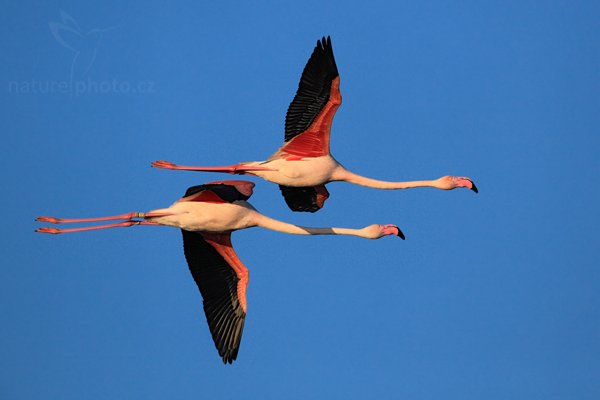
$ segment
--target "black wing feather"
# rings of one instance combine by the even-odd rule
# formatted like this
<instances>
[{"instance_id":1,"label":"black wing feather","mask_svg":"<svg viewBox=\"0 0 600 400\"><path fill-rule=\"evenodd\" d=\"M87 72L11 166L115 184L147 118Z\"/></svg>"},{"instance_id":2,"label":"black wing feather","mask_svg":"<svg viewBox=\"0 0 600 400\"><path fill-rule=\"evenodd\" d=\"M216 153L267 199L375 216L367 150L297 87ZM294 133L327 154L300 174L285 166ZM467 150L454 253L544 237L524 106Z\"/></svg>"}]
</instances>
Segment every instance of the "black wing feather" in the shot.
<instances>
[{"instance_id":1,"label":"black wing feather","mask_svg":"<svg viewBox=\"0 0 600 400\"><path fill-rule=\"evenodd\" d=\"M231 363L236 359L240 344L246 315L237 297L237 285L239 280L235 272L217 251L204 239L200 233L182 230L185 256L191 273L199 289L203 299L203 307L212 337L216 347L224 363Z\"/></svg>"},{"instance_id":2,"label":"black wing feather","mask_svg":"<svg viewBox=\"0 0 600 400\"><path fill-rule=\"evenodd\" d=\"M196 194L203 191L208 190L212 191L224 201L227 202L232 203L239 200L248 200L250 196L245 195L238 191L236 187L234 186L222 183L216 184L206 184L194 186L187 189L184 195L186 197Z\"/></svg>"},{"instance_id":3,"label":"black wing feather","mask_svg":"<svg viewBox=\"0 0 600 400\"><path fill-rule=\"evenodd\" d=\"M333 53L330 36L325 39L324 36L317 44L303 71L297 92L287 111L285 125L285 142L290 140L307 129L328 101L330 93L332 81L339 75Z\"/></svg>"},{"instance_id":4,"label":"black wing feather","mask_svg":"<svg viewBox=\"0 0 600 400\"><path fill-rule=\"evenodd\" d=\"M287 204L292 211L305 212L309 212L313 213L321 209L324 201L323 199L320 205L317 200L318 194L316 187L308 186L310 187L293 187L278 185ZM321 186L326 199L329 195L324 185Z\"/></svg>"}]
</instances>

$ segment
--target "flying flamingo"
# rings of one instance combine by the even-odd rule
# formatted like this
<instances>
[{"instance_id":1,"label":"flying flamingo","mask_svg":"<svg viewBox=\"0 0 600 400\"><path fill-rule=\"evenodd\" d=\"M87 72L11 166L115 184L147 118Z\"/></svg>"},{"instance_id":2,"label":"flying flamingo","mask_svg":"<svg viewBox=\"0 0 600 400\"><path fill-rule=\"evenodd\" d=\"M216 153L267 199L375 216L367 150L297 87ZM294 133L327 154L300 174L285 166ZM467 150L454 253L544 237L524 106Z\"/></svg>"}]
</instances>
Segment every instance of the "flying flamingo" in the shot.
<instances>
[{"instance_id":1,"label":"flying flamingo","mask_svg":"<svg viewBox=\"0 0 600 400\"><path fill-rule=\"evenodd\" d=\"M302 235L349 235L372 239L377 239L387 235L396 235L404 239L404 235L396 225L371 225L361 229L335 228L314 228L297 226L270 218L260 213L246 201L252 195L254 183L246 181L234 180L216 182L190 187L182 198L169 207L148 212L133 212L110 217L75 219L62 219L51 217L37 217L37 221L57 224L61 223L124 220L113 224L68 229L44 227L35 231L44 233L55 234L140 225L161 225L182 228L185 255L189 268L203 298L203 307L214 343L223 362L231 364L238 354L246 313L246 292L249 276L247 268L240 261L232 247L230 237L232 231L258 226L280 232Z\"/></svg>"},{"instance_id":2,"label":"flying flamingo","mask_svg":"<svg viewBox=\"0 0 600 400\"><path fill-rule=\"evenodd\" d=\"M478 189L469 177L444 176L439 179L403 182L391 182L372 179L358 175L344 168L330 153L330 129L334 115L341 103L340 80L334 57L330 38L322 38L317 44L303 71L297 92L286 114L284 144L267 161L245 162L228 166L209 167L199 166L182 166L166 161L154 161L151 166L165 169L219 172L225 173L254 175L279 185L286 202L293 211L305 211L314 212L323 207L325 200L330 196L324 184L334 181L344 181L364 186L380 189L402 189L418 187L431 187L447 190L462 187L468 188L477 193Z\"/></svg>"}]
</instances>

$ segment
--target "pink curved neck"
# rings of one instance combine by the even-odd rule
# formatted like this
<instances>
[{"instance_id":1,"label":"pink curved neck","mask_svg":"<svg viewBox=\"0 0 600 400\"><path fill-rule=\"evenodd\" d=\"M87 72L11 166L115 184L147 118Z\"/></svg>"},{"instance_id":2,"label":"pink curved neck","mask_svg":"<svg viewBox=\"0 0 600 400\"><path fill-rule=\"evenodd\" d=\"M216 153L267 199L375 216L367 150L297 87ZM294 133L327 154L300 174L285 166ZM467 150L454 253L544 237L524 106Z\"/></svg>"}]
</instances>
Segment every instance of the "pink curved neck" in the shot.
<instances>
[{"instance_id":1,"label":"pink curved neck","mask_svg":"<svg viewBox=\"0 0 600 400\"><path fill-rule=\"evenodd\" d=\"M399 189L404 189L420 187L436 187L436 180L424 180L400 182L395 182L379 180L365 177L354 173L344 169L342 169L336 173L334 180L344 181L371 188L392 190Z\"/></svg>"}]
</instances>

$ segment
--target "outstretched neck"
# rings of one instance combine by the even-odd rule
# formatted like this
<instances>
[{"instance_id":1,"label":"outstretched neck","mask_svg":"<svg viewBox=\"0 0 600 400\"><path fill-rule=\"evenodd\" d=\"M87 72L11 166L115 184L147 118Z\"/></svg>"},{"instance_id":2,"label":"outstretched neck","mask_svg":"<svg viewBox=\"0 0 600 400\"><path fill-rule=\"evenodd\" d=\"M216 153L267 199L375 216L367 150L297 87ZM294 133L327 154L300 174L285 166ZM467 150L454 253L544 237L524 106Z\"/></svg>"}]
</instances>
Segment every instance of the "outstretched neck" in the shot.
<instances>
[{"instance_id":1,"label":"outstretched neck","mask_svg":"<svg viewBox=\"0 0 600 400\"><path fill-rule=\"evenodd\" d=\"M268 229L289 234L306 235L349 235L361 237L368 237L363 229L337 228L336 227L326 228L305 227L287 223L273 219L264 215L257 213L255 224L258 226Z\"/></svg>"},{"instance_id":2,"label":"outstretched neck","mask_svg":"<svg viewBox=\"0 0 600 400\"><path fill-rule=\"evenodd\" d=\"M339 168L336 172L332 180L340 181L344 181L355 184L372 188L392 190L397 189L404 189L420 187L436 187L436 180L424 180L400 182L395 182L379 180L365 177L354 173L343 168Z\"/></svg>"}]
</instances>

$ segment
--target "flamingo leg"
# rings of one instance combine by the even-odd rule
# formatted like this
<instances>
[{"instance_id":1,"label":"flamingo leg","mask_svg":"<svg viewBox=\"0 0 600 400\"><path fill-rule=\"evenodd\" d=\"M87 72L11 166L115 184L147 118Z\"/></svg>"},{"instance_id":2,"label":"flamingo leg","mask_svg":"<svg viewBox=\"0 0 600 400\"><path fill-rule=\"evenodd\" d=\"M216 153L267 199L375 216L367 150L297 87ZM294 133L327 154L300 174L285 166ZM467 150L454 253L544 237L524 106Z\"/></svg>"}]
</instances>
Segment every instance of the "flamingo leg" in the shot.
<instances>
[{"instance_id":1,"label":"flamingo leg","mask_svg":"<svg viewBox=\"0 0 600 400\"><path fill-rule=\"evenodd\" d=\"M272 169L267 167L255 166L251 166L242 164L238 164L227 166L216 166L212 167L202 166L181 166L164 160L152 162L152 167L165 169L178 170L200 171L209 172L218 172L243 175L255 171L275 171Z\"/></svg>"},{"instance_id":2,"label":"flamingo leg","mask_svg":"<svg viewBox=\"0 0 600 400\"><path fill-rule=\"evenodd\" d=\"M125 227L129 227L135 225L161 225L151 221L136 221L130 220L122 222L113 224L101 225L89 227L76 228L66 229L62 229L50 227L43 227L35 230L37 232L42 233L55 234L68 233L86 231L103 229Z\"/></svg>"},{"instance_id":3,"label":"flamingo leg","mask_svg":"<svg viewBox=\"0 0 600 400\"><path fill-rule=\"evenodd\" d=\"M47 222L55 224L66 223L91 222L103 221L116 220L131 220L135 218L144 218L159 217L171 215L175 213L155 212L144 213L142 212L130 212L132 213L121 214L121 215L93 218L65 219L52 217L42 216L36 218L36 221L41 222Z\"/></svg>"}]
</instances>

